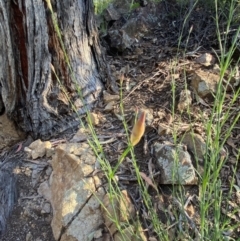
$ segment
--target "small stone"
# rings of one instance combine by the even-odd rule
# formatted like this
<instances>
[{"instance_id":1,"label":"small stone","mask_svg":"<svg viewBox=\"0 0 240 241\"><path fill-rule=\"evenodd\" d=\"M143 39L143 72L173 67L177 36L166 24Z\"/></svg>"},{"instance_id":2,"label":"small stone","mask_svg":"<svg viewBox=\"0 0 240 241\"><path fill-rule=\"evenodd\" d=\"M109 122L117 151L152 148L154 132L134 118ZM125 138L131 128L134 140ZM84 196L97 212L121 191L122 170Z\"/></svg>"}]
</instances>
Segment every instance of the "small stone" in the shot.
<instances>
[{"instance_id":1,"label":"small stone","mask_svg":"<svg viewBox=\"0 0 240 241\"><path fill-rule=\"evenodd\" d=\"M52 146L51 142L47 141L43 142L39 139L35 141L29 145L29 147L32 151L31 154L33 159L36 159L40 157L40 158L44 156L46 153L46 149L48 149L52 148Z\"/></svg>"},{"instance_id":2,"label":"small stone","mask_svg":"<svg viewBox=\"0 0 240 241\"><path fill-rule=\"evenodd\" d=\"M79 142L87 140L88 136L88 130L84 128L81 127L73 137L70 142Z\"/></svg>"},{"instance_id":3,"label":"small stone","mask_svg":"<svg viewBox=\"0 0 240 241\"><path fill-rule=\"evenodd\" d=\"M46 157L48 157L48 158L53 156L55 152L55 149L53 148L46 148Z\"/></svg>"},{"instance_id":4,"label":"small stone","mask_svg":"<svg viewBox=\"0 0 240 241\"><path fill-rule=\"evenodd\" d=\"M26 241L33 241L33 234L32 236L31 232L28 232L26 236Z\"/></svg>"},{"instance_id":5,"label":"small stone","mask_svg":"<svg viewBox=\"0 0 240 241\"><path fill-rule=\"evenodd\" d=\"M108 103L112 101L116 101L120 99L119 95L112 95L105 91L103 91L103 99L105 103Z\"/></svg>"},{"instance_id":6,"label":"small stone","mask_svg":"<svg viewBox=\"0 0 240 241\"><path fill-rule=\"evenodd\" d=\"M74 101L74 106L78 109L82 107L83 107L83 103L81 99L80 100L79 98Z\"/></svg>"},{"instance_id":7,"label":"small stone","mask_svg":"<svg viewBox=\"0 0 240 241\"><path fill-rule=\"evenodd\" d=\"M24 147L24 151L27 153L27 157L30 158L32 155L32 150L28 147Z\"/></svg>"},{"instance_id":8,"label":"small stone","mask_svg":"<svg viewBox=\"0 0 240 241\"><path fill-rule=\"evenodd\" d=\"M180 97L178 105L178 110L181 112L185 110L187 110L192 103L192 101L191 92L188 90L182 90L180 94Z\"/></svg>"},{"instance_id":9,"label":"small stone","mask_svg":"<svg viewBox=\"0 0 240 241\"><path fill-rule=\"evenodd\" d=\"M38 191L37 189L39 195L44 197L46 200L51 201L51 191L48 181L43 181L45 182L41 183L38 189Z\"/></svg>"},{"instance_id":10,"label":"small stone","mask_svg":"<svg viewBox=\"0 0 240 241\"><path fill-rule=\"evenodd\" d=\"M110 111L114 109L115 102L113 101L109 102L105 107L104 110L106 111Z\"/></svg>"},{"instance_id":11,"label":"small stone","mask_svg":"<svg viewBox=\"0 0 240 241\"><path fill-rule=\"evenodd\" d=\"M209 66L213 65L216 61L215 57L212 55L208 53L205 53L203 54L194 60L196 61L196 62L201 64L205 66Z\"/></svg>"},{"instance_id":12,"label":"small stone","mask_svg":"<svg viewBox=\"0 0 240 241\"><path fill-rule=\"evenodd\" d=\"M217 87L220 77L218 74L216 74L201 70L196 70L192 77L191 84L191 85L196 91L201 98L209 96L209 95L212 96L212 93L216 93Z\"/></svg>"},{"instance_id":13,"label":"small stone","mask_svg":"<svg viewBox=\"0 0 240 241\"><path fill-rule=\"evenodd\" d=\"M95 113L89 113L89 117L91 121L92 125L98 125L99 123L99 118L97 114Z\"/></svg>"},{"instance_id":14,"label":"small stone","mask_svg":"<svg viewBox=\"0 0 240 241\"><path fill-rule=\"evenodd\" d=\"M103 230L101 229L99 229L95 231L94 234L94 238L96 239L102 237L102 234Z\"/></svg>"},{"instance_id":15,"label":"small stone","mask_svg":"<svg viewBox=\"0 0 240 241\"><path fill-rule=\"evenodd\" d=\"M35 141L30 144L29 147L32 151L33 150L39 147L42 143L43 142L39 139Z\"/></svg>"},{"instance_id":16,"label":"small stone","mask_svg":"<svg viewBox=\"0 0 240 241\"><path fill-rule=\"evenodd\" d=\"M52 167L50 166L48 166L45 173L46 173L47 176L50 176L52 172Z\"/></svg>"},{"instance_id":17,"label":"small stone","mask_svg":"<svg viewBox=\"0 0 240 241\"><path fill-rule=\"evenodd\" d=\"M50 213L51 211L51 207L50 203L46 202L43 204L42 211L40 212L45 213Z\"/></svg>"}]
</instances>

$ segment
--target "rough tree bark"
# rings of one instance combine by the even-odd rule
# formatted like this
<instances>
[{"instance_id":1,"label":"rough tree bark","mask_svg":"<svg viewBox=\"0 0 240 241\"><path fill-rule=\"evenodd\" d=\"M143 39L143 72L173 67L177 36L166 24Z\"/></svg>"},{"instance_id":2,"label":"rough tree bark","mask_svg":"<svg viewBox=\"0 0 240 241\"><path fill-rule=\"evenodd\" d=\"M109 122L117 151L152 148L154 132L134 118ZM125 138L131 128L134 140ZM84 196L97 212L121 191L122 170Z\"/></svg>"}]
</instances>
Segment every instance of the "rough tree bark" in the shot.
<instances>
[{"instance_id":1,"label":"rough tree bark","mask_svg":"<svg viewBox=\"0 0 240 241\"><path fill-rule=\"evenodd\" d=\"M79 124L73 112L70 104L65 97L62 89L54 74L51 65L53 67L69 96L78 109L79 113L84 112L84 105L88 108L93 105L100 93L103 87L101 73L105 73L105 62L100 47L97 31L94 20L93 5L92 0L76 0L56 1L52 0L52 7L60 29L64 46L72 69L75 81L82 91L84 99L84 104L80 99L77 93L71 72L67 65L63 50L53 24L52 17L45 0L0 0L0 113L4 108L7 113L25 133L32 133L34 137L48 138L50 136L68 129Z\"/></svg>"}]
</instances>

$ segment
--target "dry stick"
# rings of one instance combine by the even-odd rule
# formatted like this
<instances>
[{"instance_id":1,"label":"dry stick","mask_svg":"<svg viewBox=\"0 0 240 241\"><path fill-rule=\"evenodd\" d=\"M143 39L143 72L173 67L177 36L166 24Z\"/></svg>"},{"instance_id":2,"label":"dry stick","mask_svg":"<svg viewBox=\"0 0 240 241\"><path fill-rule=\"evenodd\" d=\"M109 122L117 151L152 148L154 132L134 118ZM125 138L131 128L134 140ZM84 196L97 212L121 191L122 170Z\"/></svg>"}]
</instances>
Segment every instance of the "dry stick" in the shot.
<instances>
[{"instance_id":1,"label":"dry stick","mask_svg":"<svg viewBox=\"0 0 240 241\"><path fill-rule=\"evenodd\" d=\"M179 209L182 214L183 215L184 215L190 224L190 225L193 229L196 235L199 239L201 239L201 235L197 229L196 225L195 224L191 218L189 216L185 210L183 205L175 198L173 197L174 204L175 203L178 207Z\"/></svg>"},{"instance_id":2,"label":"dry stick","mask_svg":"<svg viewBox=\"0 0 240 241\"><path fill-rule=\"evenodd\" d=\"M118 175L118 179L121 181L136 181L139 180L135 177L122 176ZM159 175L160 175L161 172L160 171L155 173L152 175L153 178Z\"/></svg>"},{"instance_id":3,"label":"dry stick","mask_svg":"<svg viewBox=\"0 0 240 241\"><path fill-rule=\"evenodd\" d=\"M159 70L160 71L157 71L154 75L147 78L143 80L139 83L129 92L127 96L123 98L123 101L126 99L137 89L145 82L149 81L150 80L161 73L163 72Z\"/></svg>"}]
</instances>

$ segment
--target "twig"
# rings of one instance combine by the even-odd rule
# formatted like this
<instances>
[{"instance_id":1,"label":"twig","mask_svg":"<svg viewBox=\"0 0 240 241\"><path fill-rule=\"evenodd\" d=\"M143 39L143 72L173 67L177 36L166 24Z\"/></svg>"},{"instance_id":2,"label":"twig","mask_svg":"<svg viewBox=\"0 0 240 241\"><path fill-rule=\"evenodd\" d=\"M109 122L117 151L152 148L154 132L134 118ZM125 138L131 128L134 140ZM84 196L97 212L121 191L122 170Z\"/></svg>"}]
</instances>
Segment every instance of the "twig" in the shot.
<instances>
[{"instance_id":1,"label":"twig","mask_svg":"<svg viewBox=\"0 0 240 241\"><path fill-rule=\"evenodd\" d=\"M120 176L118 176L118 179L122 181L136 181L139 180L135 177ZM156 176L160 175L160 171L155 173L151 176L153 177L157 177Z\"/></svg>"},{"instance_id":2,"label":"twig","mask_svg":"<svg viewBox=\"0 0 240 241\"><path fill-rule=\"evenodd\" d=\"M141 81L129 92L127 96L123 98L123 101L126 99L137 89L145 82L149 81L150 80L161 73L160 69L159 71L157 71L154 75L147 78Z\"/></svg>"},{"instance_id":3,"label":"twig","mask_svg":"<svg viewBox=\"0 0 240 241\"><path fill-rule=\"evenodd\" d=\"M196 236L201 240L201 235L197 229L196 225L195 224L191 218L190 218L188 214L185 210L183 205L175 198L173 196L173 201L178 207L182 215L184 215L188 221L190 225L194 231Z\"/></svg>"}]
</instances>

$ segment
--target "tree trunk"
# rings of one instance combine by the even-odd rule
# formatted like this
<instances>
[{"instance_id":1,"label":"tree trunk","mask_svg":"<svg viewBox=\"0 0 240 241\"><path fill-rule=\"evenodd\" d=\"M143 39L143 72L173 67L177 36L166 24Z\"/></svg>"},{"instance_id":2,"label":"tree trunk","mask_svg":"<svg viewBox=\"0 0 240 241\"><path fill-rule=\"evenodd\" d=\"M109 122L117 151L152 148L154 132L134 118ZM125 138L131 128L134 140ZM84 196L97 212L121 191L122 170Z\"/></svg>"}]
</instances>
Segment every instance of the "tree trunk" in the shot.
<instances>
[{"instance_id":1,"label":"tree trunk","mask_svg":"<svg viewBox=\"0 0 240 241\"><path fill-rule=\"evenodd\" d=\"M86 109L92 106L103 89L102 78L99 73L105 73L105 62L100 47L97 31L94 20L93 5L92 0L80 0L52 1L53 16L47 4L47 0L0 0L0 113L4 108L9 117L11 117L24 132L33 134L34 138L40 137L47 138L78 125L78 121L72 107L71 103L74 103L79 114L83 113ZM56 19L57 25L59 27L63 45L57 33L52 16ZM82 101L76 89L76 85L80 88L84 101ZM71 101L64 95L65 91Z\"/></svg>"}]
</instances>

